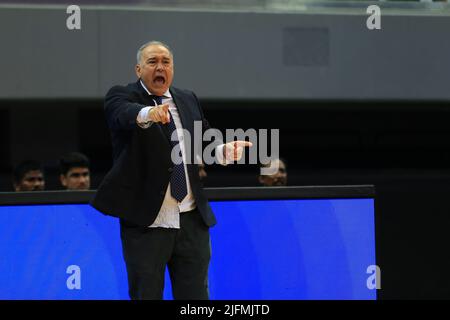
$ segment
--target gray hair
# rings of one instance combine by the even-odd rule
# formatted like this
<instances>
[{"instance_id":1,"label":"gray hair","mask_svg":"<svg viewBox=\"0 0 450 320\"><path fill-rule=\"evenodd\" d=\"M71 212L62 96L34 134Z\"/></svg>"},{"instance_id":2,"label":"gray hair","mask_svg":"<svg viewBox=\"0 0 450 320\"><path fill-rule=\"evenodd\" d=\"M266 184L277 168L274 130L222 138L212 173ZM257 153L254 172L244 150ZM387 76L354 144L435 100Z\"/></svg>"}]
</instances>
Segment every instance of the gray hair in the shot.
<instances>
[{"instance_id":1,"label":"gray hair","mask_svg":"<svg viewBox=\"0 0 450 320\"><path fill-rule=\"evenodd\" d=\"M142 55L142 51L149 46L153 45L157 45L165 47L169 52L173 60L173 54L169 46L166 44L162 42L158 41L150 41L144 44L138 49L136 59L137 57L137 64L140 64Z\"/></svg>"}]
</instances>

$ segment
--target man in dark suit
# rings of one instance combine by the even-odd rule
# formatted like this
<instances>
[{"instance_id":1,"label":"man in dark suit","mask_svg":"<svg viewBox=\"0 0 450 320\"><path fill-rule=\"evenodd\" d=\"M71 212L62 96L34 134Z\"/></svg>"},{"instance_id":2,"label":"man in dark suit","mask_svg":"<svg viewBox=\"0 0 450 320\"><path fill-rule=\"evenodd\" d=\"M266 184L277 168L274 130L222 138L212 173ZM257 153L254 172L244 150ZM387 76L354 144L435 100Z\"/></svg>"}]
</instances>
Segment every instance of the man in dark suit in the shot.
<instances>
[{"instance_id":1,"label":"man in dark suit","mask_svg":"<svg viewBox=\"0 0 450 320\"><path fill-rule=\"evenodd\" d=\"M174 299L208 299L208 270L211 253L209 228L217 222L204 194L199 177L198 165L193 162L195 155L192 147L185 142L186 134L194 135L194 121L201 121L204 131L208 126L197 98L193 92L172 87L173 73L173 55L168 46L160 42L153 41L145 44L138 50L136 70L138 81L124 86L113 86L105 96L105 112L112 139L114 165L104 179L91 203L93 207L105 214L120 218L122 246L127 269L130 298L135 299L162 299L165 270L168 266L172 284ZM216 156L222 165L240 159L244 147L251 146L250 142L236 141L220 145L216 149ZM175 160L171 150L176 150L182 161Z\"/></svg>"}]
</instances>

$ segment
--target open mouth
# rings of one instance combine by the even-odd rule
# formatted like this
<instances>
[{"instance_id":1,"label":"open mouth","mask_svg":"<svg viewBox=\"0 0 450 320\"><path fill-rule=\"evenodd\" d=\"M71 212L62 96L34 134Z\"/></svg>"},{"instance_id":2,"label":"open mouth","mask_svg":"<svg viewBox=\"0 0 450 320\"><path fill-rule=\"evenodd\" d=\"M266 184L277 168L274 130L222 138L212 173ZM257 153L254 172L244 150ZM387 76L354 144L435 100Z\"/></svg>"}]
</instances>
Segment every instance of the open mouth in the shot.
<instances>
[{"instance_id":1,"label":"open mouth","mask_svg":"<svg viewBox=\"0 0 450 320\"><path fill-rule=\"evenodd\" d=\"M165 78L162 76L156 76L153 80L154 83L156 84L163 85L165 82Z\"/></svg>"}]
</instances>

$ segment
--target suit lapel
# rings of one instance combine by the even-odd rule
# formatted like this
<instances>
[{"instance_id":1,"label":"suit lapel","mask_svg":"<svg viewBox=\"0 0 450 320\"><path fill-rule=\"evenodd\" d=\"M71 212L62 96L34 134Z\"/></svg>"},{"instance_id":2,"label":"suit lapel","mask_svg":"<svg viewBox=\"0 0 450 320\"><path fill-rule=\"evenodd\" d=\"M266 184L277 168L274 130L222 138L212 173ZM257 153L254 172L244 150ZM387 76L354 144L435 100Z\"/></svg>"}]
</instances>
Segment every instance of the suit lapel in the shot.
<instances>
[{"instance_id":1,"label":"suit lapel","mask_svg":"<svg viewBox=\"0 0 450 320\"><path fill-rule=\"evenodd\" d=\"M189 108L190 108L189 104L186 102L182 94L179 93L177 89L171 87L170 92L171 94L175 105L176 105L180 119L183 129L184 129L188 130L192 135L193 129L193 124L192 113L191 113Z\"/></svg>"},{"instance_id":2,"label":"suit lapel","mask_svg":"<svg viewBox=\"0 0 450 320\"><path fill-rule=\"evenodd\" d=\"M139 78L136 84L138 86L138 90L141 100L145 105L152 106L154 105L154 101L153 100L149 95L147 91L143 88L140 82L140 80Z\"/></svg>"}]
</instances>

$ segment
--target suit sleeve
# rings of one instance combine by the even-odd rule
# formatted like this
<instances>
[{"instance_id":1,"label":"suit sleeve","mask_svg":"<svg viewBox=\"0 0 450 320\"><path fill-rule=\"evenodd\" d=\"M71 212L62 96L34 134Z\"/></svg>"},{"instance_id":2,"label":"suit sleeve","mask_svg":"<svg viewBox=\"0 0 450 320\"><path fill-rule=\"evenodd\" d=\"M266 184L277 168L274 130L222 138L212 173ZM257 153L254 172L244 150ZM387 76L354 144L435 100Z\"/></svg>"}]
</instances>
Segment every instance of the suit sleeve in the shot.
<instances>
[{"instance_id":1,"label":"suit sleeve","mask_svg":"<svg viewBox=\"0 0 450 320\"><path fill-rule=\"evenodd\" d=\"M138 103L132 102L130 98L130 94L126 87L119 86L115 86L110 89L106 95L105 99L105 103L104 107L108 125L112 130L130 130L134 129L137 125L137 118L140 110L146 106Z\"/></svg>"}]
</instances>

